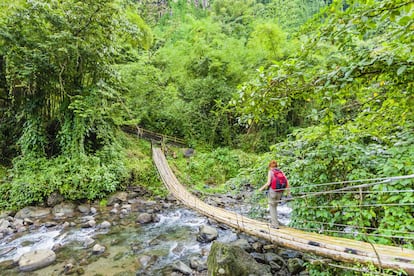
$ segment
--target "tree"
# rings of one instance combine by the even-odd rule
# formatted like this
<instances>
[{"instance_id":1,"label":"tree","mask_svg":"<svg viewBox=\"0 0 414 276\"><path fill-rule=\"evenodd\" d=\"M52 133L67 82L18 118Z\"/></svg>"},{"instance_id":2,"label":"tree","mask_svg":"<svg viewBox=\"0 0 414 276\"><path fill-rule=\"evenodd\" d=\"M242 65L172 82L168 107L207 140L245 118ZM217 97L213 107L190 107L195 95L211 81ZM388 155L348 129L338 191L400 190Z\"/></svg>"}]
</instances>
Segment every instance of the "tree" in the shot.
<instances>
[{"instance_id":1,"label":"tree","mask_svg":"<svg viewBox=\"0 0 414 276\"><path fill-rule=\"evenodd\" d=\"M40 200L55 190L59 191L69 199L101 197L105 191L113 191L120 182L125 173L119 163L120 157L116 150L115 125L110 114L119 107L118 100L119 96L118 82L112 66L115 62L123 59L122 54L127 47L144 44L149 41L143 37L148 35L148 30L133 24L135 18L124 14L119 1L103 0L69 1L47 0L26 1L15 8L4 21L3 29L0 35L1 54L3 65L0 79L7 79L2 91L2 97L7 99L6 107L10 116L17 117L22 128L17 143L19 147L19 157L14 160L13 186L11 196L19 197L21 201L12 198L12 203L26 204ZM55 172L48 171L52 163L57 167ZM89 174L82 166L91 166ZM45 189L39 189L39 185L46 185ZM4 120L8 115L1 115ZM123 9L129 11L127 5Z\"/></svg>"}]
</instances>

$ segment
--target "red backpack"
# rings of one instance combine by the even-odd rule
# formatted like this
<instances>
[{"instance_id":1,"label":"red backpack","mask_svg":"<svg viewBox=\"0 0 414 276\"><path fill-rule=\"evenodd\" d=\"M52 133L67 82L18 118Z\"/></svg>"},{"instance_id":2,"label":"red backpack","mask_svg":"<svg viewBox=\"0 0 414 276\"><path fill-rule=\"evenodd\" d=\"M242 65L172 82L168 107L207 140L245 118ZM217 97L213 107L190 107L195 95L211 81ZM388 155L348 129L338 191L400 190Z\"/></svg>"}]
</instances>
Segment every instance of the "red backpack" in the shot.
<instances>
[{"instance_id":1,"label":"red backpack","mask_svg":"<svg viewBox=\"0 0 414 276\"><path fill-rule=\"evenodd\" d=\"M283 172L280 170L276 168L274 169L272 169L273 175L272 179L271 180L271 188L279 192L283 191L287 186L287 179Z\"/></svg>"}]
</instances>

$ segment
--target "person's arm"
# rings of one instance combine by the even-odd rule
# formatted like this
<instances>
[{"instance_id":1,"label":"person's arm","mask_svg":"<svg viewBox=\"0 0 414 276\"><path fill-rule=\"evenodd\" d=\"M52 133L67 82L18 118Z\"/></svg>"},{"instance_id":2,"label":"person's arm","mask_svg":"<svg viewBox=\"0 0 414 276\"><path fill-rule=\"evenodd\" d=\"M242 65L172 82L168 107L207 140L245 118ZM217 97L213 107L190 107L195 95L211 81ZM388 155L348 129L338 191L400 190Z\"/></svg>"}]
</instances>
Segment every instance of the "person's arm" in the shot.
<instances>
[{"instance_id":1,"label":"person's arm","mask_svg":"<svg viewBox=\"0 0 414 276\"><path fill-rule=\"evenodd\" d=\"M287 179L286 187L285 191L287 192L287 196L290 196L291 194L290 188L288 180Z\"/></svg>"},{"instance_id":2,"label":"person's arm","mask_svg":"<svg viewBox=\"0 0 414 276\"><path fill-rule=\"evenodd\" d=\"M268 178L266 183L259 189L259 191L263 191L263 190L268 188L270 186L271 182L271 171L269 170L268 174Z\"/></svg>"}]
</instances>

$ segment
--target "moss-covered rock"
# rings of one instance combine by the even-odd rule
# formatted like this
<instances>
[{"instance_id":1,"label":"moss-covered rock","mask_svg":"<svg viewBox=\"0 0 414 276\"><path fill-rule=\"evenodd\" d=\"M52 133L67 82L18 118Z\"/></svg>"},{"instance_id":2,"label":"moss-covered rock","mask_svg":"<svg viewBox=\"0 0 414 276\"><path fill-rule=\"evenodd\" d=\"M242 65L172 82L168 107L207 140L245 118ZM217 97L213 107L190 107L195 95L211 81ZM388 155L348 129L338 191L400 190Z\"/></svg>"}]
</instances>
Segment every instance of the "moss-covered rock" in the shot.
<instances>
[{"instance_id":1,"label":"moss-covered rock","mask_svg":"<svg viewBox=\"0 0 414 276\"><path fill-rule=\"evenodd\" d=\"M259 276L272 275L270 271L270 266L264 265L257 262L245 251L238 246L231 245L222 243L215 241L212 245L207 261L208 265L208 272L210 276L221 275L232 275L249 276L257 275Z\"/></svg>"}]
</instances>

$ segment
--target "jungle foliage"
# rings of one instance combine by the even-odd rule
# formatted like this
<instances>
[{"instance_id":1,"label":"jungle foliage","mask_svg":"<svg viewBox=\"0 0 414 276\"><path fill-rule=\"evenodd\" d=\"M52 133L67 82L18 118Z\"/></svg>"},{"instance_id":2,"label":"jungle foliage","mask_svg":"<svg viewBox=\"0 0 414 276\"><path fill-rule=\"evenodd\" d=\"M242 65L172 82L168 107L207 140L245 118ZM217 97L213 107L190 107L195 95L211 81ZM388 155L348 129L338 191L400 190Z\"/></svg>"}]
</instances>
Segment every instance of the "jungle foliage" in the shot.
<instances>
[{"instance_id":1,"label":"jungle foliage","mask_svg":"<svg viewBox=\"0 0 414 276\"><path fill-rule=\"evenodd\" d=\"M132 183L144 185L155 194L162 194L162 187L145 154L131 147L148 147L128 142L119 130L122 125L138 125L152 131L185 139L199 153L190 161L182 158L171 159L181 180L197 189L219 192L263 185L269 159L276 158L289 177L293 196L299 196L357 185L353 180L395 177L414 173L414 127L413 58L414 4L411 0L287 1L219 0L205 1L209 6L195 6L191 0L165 1L160 6L149 1L107 0L67 1L51 0L15 1L5 0L0 13L0 156L3 179L0 185L0 208L15 208L43 202L50 193L57 191L69 200L95 200ZM374 184L356 193L326 193L291 202L294 209L292 226L318 231L323 227L337 234L346 228L359 233L355 238L413 248L413 239L406 239L414 232L413 196L414 183L412 178ZM138 159L137 163L131 162L131 157Z\"/></svg>"},{"instance_id":2,"label":"jungle foliage","mask_svg":"<svg viewBox=\"0 0 414 276\"><path fill-rule=\"evenodd\" d=\"M115 191L127 174L124 166L117 134L115 118L119 108L122 89L113 65L126 60L128 51L138 45L147 46L149 39L145 39L149 30L138 15L130 13L131 7L126 3L103 0L93 1L10 1L8 8L1 10L0 54L1 60L0 75L2 80L0 84L1 108L1 154L3 163L13 162L9 176L11 180L0 186L2 198L0 204L2 208L13 208L41 202L52 192L57 191L70 200L101 198L109 192Z\"/></svg>"}]
</instances>

